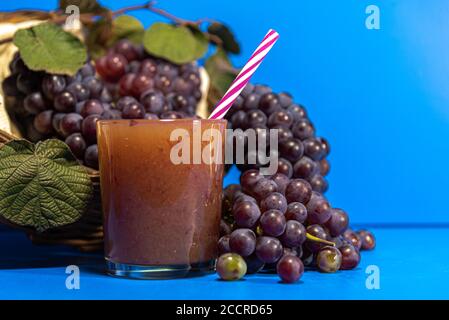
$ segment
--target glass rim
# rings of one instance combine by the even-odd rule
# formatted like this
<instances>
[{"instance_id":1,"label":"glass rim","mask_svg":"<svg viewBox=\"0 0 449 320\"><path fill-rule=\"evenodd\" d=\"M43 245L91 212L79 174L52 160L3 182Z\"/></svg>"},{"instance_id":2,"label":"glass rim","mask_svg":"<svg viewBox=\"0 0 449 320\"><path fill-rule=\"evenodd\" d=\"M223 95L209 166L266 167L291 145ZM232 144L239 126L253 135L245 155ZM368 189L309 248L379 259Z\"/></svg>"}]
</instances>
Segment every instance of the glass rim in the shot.
<instances>
[{"instance_id":1,"label":"glass rim","mask_svg":"<svg viewBox=\"0 0 449 320\"><path fill-rule=\"evenodd\" d=\"M114 125L112 124L120 125L127 124L132 121L132 122L143 123L156 123L160 124L181 123L191 123L196 121L200 122L213 123L227 123L227 119L200 119L186 118L181 119L97 119L97 125Z\"/></svg>"}]
</instances>

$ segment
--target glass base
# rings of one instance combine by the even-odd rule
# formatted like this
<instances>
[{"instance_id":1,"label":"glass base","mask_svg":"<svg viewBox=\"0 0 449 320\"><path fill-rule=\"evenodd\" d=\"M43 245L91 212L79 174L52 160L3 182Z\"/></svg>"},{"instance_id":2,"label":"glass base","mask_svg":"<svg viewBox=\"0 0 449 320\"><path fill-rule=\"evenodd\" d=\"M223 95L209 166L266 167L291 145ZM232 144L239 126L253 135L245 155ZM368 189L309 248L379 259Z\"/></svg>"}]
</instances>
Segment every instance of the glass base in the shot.
<instances>
[{"instance_id":1,"label":"glass base","mask_svg":"<svg viewBox=\"0 0 449 320\"><path fill-rule=\"evenodd\" d=\"M121 263L118 263L106 258L106 271L108 275L119 277L134 279L154 279L152 280L171 279L192 276L198 276L215 270L215 259L200 263L193 264L173 265L137 265Z\"/></svg>"}]
</instances>

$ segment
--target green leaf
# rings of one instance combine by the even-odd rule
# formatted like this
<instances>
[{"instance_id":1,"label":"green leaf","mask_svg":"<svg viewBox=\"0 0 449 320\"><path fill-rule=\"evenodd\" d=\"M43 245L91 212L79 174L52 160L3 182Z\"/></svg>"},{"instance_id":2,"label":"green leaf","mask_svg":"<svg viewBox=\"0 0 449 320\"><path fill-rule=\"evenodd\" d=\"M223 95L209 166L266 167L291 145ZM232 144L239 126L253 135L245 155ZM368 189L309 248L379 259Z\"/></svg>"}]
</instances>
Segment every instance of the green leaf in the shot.
<instances>
[{"instance_id":1,"label":"green leaf","mask_svg":"<svg viewBox=\"0 0 449 320\"><path fill-rule=\"evenodd\" d=\"M192 30L185 26L176 26L164 23L154 23L151 27L146 30L143 37L143 43L146 50L151 54L158 57L164 58L176 64L181 64L193 61L203 56L206 51L202 37L198 35L197 31L193 34Z\"/></svg>"},{"instance_id":2,"label":"green leaf","mask_svg":"<svg viewBox=\"0 0 449 320\"><path fill-rule=\"evenodd\" d=\"M76 160L66 144L59 140L53 139L39 142L35 145L28 141L19 139L8 142L0 148L0 216L14 224L26 227L31 227L41 232L48 229L73 223L79 219L85 210L93 192L91 181L86 171Z\"/></svg>"},{"instance_id":3,"label":"green leaf","mask_svg":"<svg viewBox=\"0 0 449 320\"><path fill-rule=\"evenodd\" d=\"M222 46L225 51L230 52L235 54L239 54L240 52L240 47L233 34L229 28L225 25L221 23L215 22L208 26L208 31L209 33L214 35L221 39L222 43Z\"/></svg>"},{"instance_id":4,"label":"green leaf","mask_svg":"<svg viewBox=\"0 0 449 320\"><path fill-rule=\"evenodd\" d=\"M51 23L43 23L27 29L23 29L16 32L13 39L14 43L19 49L21 55L26 65L31 69L37 71L46 71L50 73L73 75L81 68L87 58L86 48L77 37L65 31L60 27Z\"/></svg>"},{"instance_id":5,"label":"green leaf","mask_svg":"<svg viewBox=\"0 0 449 320\"><path fill-rule=\"evenodd\" d=\"M204 56L208 50L209 42L207 38L203 32L196 26L189 26L189 28L193 35L196 41L195 53L196 59L197 59Z\"/></svg>"},{"instance_id":6,"label":"green leaf","mask_svg":"<svg viewBox=\"0 0 449 320\"><path fill-rule=\"evenodd\" d=\"M114 19L112 23L112 35L111 42L113 43L121 39L125 38L137 44L142 43L143 34L144 32L144 28L142 24L139 20L134 17L127 15L122 15Z\"/></svg>"},{"instance_id":7,"label":"green leaf","mask_svg":"<svg viewBox=\"0 0 449 320\"><path fill-rule=\"evenodd\" d=\"M107 9L103 7L95 0L60 0L59 3L59 8L63 10L65 12L66 8L71 5L74 5L78 7L80 11L80 13L92 13L97 14L106 11Z\"/></svg>"},{"instance_id":8,"label":"green leaf","mask_svg":"<svg viewBox=\"0 0 449 320\"><path fill-rule=\"evenodd\" d=\"M235 78L237 74L236 70L232 66L228 57L227 56L225 51L221 48L217 46L217 51L213 55L209 57L205 63L205 67L210 77L211 84L211 88L216 91L216 94L223 95L229 87Z\"/></svg>"}]
</instances>

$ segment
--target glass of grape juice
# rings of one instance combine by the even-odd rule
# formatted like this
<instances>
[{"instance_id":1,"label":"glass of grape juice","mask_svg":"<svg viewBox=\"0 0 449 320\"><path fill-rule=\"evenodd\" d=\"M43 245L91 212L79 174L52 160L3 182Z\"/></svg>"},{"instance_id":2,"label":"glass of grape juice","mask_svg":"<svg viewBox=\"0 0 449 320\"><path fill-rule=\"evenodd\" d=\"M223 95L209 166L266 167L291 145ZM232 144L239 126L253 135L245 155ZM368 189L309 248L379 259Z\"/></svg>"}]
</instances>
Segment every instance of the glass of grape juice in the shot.
<instances>
[{"instance_id":1,"label":"glass of grape juice","mask_svg":"<svg viewBox=\"0 0 449 320\"><path fill-rule=\"evenodd\" d=\"M214 268L217 251L221 210L221 200L224 163L224 141L226 125L226 120L175 119L177 120L98 120L97 126L104 232L105 254L108 275L144 279L158 279L182 277L192 272L204 272Z\"/></svg>"}]
</instances>

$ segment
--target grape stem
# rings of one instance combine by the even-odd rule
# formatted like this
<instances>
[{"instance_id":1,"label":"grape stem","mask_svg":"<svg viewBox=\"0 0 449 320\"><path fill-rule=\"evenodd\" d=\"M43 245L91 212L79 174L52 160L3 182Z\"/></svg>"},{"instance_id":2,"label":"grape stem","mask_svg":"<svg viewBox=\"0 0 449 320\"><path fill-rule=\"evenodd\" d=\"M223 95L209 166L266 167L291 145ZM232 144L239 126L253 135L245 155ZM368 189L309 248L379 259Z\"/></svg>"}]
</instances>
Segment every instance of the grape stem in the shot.
<instances>
[{"instance_id":1,"label":"grape stem","mask_svg":"<svg viewBox=\"0 0 449 320\"><path fill-rule=\"evenodd\" d=\"M335 246L335 243L330 241L325 240L314 236L308 233L306 233L306 238L311 241L317 242L325 244L332 246Z\"/></svg>"},{"instance_id":2,"label":"grape stem","mask_svg":"<svg viewBox=\"0 0 449 320\"><path fill-rule=\"evenodd\" d=\"M150 1L144 4L129 6L113 11L107 10L109 11L98 13L84 13L80 14L79 19L83 24L90 24L95 22L98 17L102 17L106 19L112 19L112 18L126 13L130 11L142 10L145 9L166 18L176 24L181 25L199 26L205 22L212 23L217 21L208 18L204 18L194 21L181 18L174 15L162 9L155 7L157 1ZM61 10L59 9L49 12L48 16L48 20L57 24L63 24L68 16ZM222 45L222 40L217 36L207 32L203 32L209 41L217 45ZM0 45L11 42L13 41L13 37L10 37L0 40ZM25 10L28 12L43 12L39 10Z\"/></svg>"}]
</instances>

